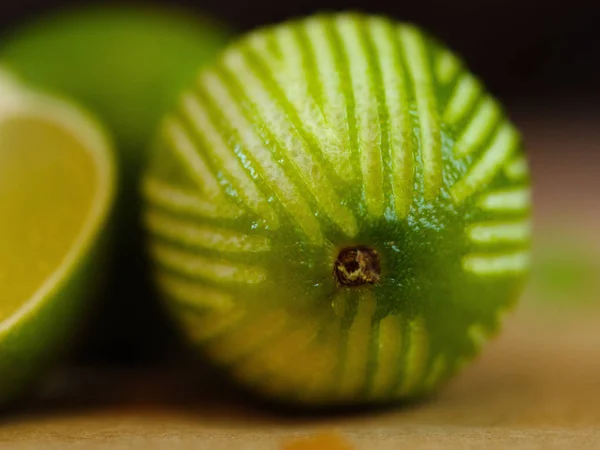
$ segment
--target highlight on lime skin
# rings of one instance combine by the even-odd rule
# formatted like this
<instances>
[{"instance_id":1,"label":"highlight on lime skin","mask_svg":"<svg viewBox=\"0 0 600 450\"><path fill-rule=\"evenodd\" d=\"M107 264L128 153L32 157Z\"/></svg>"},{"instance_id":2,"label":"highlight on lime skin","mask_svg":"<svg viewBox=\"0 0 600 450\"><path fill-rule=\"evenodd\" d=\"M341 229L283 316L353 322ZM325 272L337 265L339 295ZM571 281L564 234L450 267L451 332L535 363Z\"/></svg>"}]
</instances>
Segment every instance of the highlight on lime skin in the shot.
<instances>
[{"instance_id":1,"label":"highlight on lime skin","mask_svg":"<svg viewBox=\"0 0 600 450\"><path fill-rule=\"evenodd\" d=\"M387 402L418 397L434 391L466 364L500 328L504 317L519 297L529 269L530 197L528 169L519 134L495 99L457 56L417 27L379 17L354 14L317 15L251 32L224 50L216 61L199 73L196 84L182 95L178 106L164 118L142 186L146 206L144 218L157 285L167 305L190 341L249 389L280 401L314 405Z\"/></svg>"}]
</instances>

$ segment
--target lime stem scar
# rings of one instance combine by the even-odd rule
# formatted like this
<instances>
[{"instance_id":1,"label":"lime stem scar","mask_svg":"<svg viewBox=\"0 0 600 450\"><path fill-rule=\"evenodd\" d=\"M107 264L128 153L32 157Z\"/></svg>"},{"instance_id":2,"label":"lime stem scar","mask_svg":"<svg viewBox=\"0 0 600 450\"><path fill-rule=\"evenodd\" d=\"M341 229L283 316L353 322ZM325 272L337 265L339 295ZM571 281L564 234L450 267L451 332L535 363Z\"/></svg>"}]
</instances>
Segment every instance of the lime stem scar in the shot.
<instances>
[{"instance_id":1,"label":"lime stem scar","mask_svg":"<svg viewBox=\"0 0 600 450\"><path fill-rule=\"evenodd\" d=\"M358 246L356 247L349 247L341 249L334 264L333 274L339 286L351 287L355 287L367 284L377 284L380 278L381 266L379 253L374 249L364 246Z\"/></svg>"}]
</instances>

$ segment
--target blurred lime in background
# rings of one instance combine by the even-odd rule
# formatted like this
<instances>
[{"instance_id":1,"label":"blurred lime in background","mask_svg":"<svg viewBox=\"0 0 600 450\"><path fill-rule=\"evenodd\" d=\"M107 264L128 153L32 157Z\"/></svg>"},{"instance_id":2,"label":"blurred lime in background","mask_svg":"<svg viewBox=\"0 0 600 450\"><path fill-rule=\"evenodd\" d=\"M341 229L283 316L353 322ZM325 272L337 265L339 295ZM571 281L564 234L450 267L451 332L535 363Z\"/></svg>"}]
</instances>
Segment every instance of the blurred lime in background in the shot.
<instances>
[{"instance_id":1,"label":"blurred lime in background","mask_svg":"<svg viewBox=\"0 0 600 450\"><path fill-rule=\"evenodd\" d=\"M167 7L133 6L115 6L88 7L48 15L18 28L1 43L0 57L23 79L40 87L70 95L95 111L115 133L122 150L142 151L162 113L171 105L180 91L191 82L201 64L211 59L228 40L229 32L210 20ZM127 155L136 162L136 155Z\"/></svg>"},{"instance_id":2,"label":"blurred lime in background","mask_svg":"<svg viewBox=\"0 0 600 450\"><path fill-rule=\"evenodd\" d=\"M38 376L65 348L69 337L81 320L83 312L91 302L103 268L107 224L115 187L115 172L109 144L97 123L78 108L58 99L26 90L1 72L0 77L0 203L3 209L0 224L0 403L12 398Z\"/></svg>"},{"instance_id":3,"label":"blurred lime in background","mask_svg":"<svg viewBox=\"0 0 600 450\"><path fill-rule=\"evenodd\" d=\"M181 89L193 82L200 66L209 61L228 40L231 32L206 17L163 5L113 5L84 6L51 13L24 24L19 25L0 42L0 59L25 82L40 89L71 97L96 113L114 135L117 145L121 176L115 225L117 256L112 262L110 275L103 290L110 293L101 311L96 314L99 330L89 327L90 342L83 355L96 359L99 354L109 354L124 361L134 360L136 355L143 359L152 358L153 348L165 345L164 323L157 305L150 300L153 294L146 272L141 233L139 232L138 173L144 164L148 141L153 137L156 123L166 110L174 104Z\"/></svg>"}]
</instances>

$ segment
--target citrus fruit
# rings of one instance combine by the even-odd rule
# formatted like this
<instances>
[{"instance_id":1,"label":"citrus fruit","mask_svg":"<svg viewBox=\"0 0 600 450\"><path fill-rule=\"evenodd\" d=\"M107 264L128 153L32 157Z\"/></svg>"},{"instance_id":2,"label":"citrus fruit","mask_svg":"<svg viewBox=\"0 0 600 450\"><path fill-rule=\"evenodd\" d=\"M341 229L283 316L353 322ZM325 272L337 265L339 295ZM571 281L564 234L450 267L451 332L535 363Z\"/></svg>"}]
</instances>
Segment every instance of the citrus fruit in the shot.
<instances>
[{"instance_id":1,"label":"citrus fruit","mask_svg":"<svg viewBox=\"0 0 600 450\"><path fill-rule=\"evenodd\" d=\"M499 328L502 317L520 295L529 266L530 204L528 170L518 132L492 96L454 53L413 25L360 14L318 15L253 32L228 47L215 63L201 71L196 83L181 98L180 105L165 119L143 187L146 204L145 219L158 287L191 341L244 386L278 401L316 405L390 402L431 393L474 356Z\"/></svg>"},{"instance_id":2,"label":"citrus fruit","mask_svg":"<svg viewBox=\"0 0 600 450\"><path fill-rule=\"evenodd\" d=\"M174 8L137 5L127 6L114 4L82 7L58 12L42 17L16 29L4 39L0 47L0 58L28 83L73 97L96 113L116 135L125 158L137 164L156 123L175 99L180 90L192 81L198 65L210 59L229 39L228 31L206 18L199 18Z\"/></svg>"},{"instance_id":3,"label":"citrus fruit","mask_svg":"<svg viewBox=\"0 0 600 450\"><path fill-rule=\"evenodd\" d=\"M0 41L0 58L27 83L44 90L70 96L97 114L115 136L121 175L116 209L115 232L119 253L110 265L110 273L103 289L110 294L95 315L96 321L88 330L84 352L79 358L95 360L108 357L126 362L136 355L142 359L152 359L170 347L172 338L165 330L164 319L152 298L153 293L149 285L140 233L138 183L140 169L145 163L149 142L161 117L176 101L176 95L196 77L198 66L210 60L229 38L230 31L209 19L170 6L126 5L111 4L79 7L49 14L17 28Z\"/></svg>"},{"instance_id":4,"label":"citrus fruit","mask_svg":"<svg viewBox=\"0 0 600 450\"><path fill-rule=\"evenodd\" d=\"M28 385L64 348L67 340L90 301L101 270L106 233L105 229L113 198L115 177L109 144L93 119L69 103L26 90L0 72L0 202L2 209L0 224L0 403L12 398Z\"/></svg>"}]
</instances>

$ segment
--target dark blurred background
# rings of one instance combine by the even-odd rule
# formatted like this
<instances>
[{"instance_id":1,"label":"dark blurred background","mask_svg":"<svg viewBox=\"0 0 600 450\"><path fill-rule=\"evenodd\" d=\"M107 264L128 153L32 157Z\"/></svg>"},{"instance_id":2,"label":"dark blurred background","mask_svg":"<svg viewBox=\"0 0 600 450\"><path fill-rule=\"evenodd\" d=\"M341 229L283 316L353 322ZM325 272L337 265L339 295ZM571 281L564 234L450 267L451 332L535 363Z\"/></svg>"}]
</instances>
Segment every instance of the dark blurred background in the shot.
<instances>
[{"instance_id":1,"label":"dark blurred background","mask_svg":"<svg viewBox=\"0 0 600 450\"><path fill-rule=\"evenodd\" d=\"M188 8L208 13L231 24L239 31L318 11L349 9L386 14L401 20L413 21L427 28L466 58L471 68L485 79L489 88L509 104L526 103L520 106L561 102L593 106L600 97L600 30L600 4L587 0L573 0L566 2L539 2L535 0L428 0L406 1L378 0L169 0L168 4L180 4ZM0 0L0 27L5 29L27 17L63 6L87 3L83 1L31 0Z\"/></svg>"}]
</instances>

